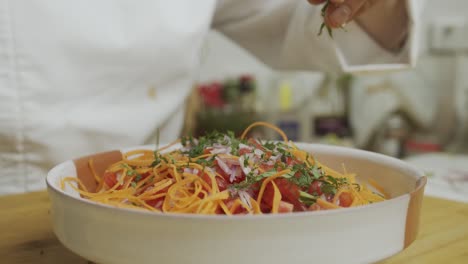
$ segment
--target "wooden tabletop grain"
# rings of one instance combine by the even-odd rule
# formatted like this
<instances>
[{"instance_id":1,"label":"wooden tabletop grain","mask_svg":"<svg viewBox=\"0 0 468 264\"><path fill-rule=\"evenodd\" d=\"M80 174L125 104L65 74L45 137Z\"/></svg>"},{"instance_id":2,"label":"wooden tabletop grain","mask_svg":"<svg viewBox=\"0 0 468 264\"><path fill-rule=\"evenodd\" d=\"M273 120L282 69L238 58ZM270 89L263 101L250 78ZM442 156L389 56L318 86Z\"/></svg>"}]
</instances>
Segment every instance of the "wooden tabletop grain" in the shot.
<instances>
[{"instance_id":1,"label":"wooden tabletop grain","mask_svg":"<svg viewBox=\"0 0 468 264\"><path fill-rule=\"evenodd\" d=\"M50 218L50 205L48 196L46 192L35 192L25 194L6 196L0 196L0 263L21 264L31 263L44 264L64 263L73 264L92 263L71 252L61 245L53 233ZM425 197L423 204L421 229L417 240L405 251L379 264L422 263L441 263L445 264L458 263L468 263L468 204L459 203L435 198Z\"/></svg>"}]
</instances>

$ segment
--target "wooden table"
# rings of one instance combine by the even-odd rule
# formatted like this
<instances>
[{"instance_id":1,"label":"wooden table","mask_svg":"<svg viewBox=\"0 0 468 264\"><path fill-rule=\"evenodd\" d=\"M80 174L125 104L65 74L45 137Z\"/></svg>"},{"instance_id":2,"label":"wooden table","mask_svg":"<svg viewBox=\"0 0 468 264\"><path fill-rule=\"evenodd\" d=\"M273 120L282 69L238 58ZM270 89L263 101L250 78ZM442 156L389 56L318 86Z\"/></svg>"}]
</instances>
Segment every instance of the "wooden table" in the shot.
<instances>
[{"instance_id":1,"label":"wooden table","mask_svg":"<svg viewBox=\"0 0 468 264\"><path fill-rule=\"evenodd\" d=\"M58 263L77 264L90 262L74 254L59 243L52 231L49 209L50 205L48 196L46 192L36 192L24 194L0 197L0 262L13 264L20 263L45 263L49 264ZM422 227L418 239L405 251L381 263L381 264L410 263L441 263L445 264L458 263L468 263L468 204L458 203L440 199L425 197L422 214Z\"/></svg>"}]
</instances>

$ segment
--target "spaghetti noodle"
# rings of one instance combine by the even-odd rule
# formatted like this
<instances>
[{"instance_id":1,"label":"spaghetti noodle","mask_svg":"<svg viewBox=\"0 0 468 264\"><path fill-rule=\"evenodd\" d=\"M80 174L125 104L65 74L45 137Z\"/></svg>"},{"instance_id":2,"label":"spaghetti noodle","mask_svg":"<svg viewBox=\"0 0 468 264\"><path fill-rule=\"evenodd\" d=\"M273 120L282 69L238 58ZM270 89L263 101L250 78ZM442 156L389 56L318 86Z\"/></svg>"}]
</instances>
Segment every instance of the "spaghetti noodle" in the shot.
<instances>
[{"instance_id":1,"label":"spaghetti noodle","mask_svg":"<svg viewBox=\"0 0 468 264\"><path fill-rule=\"evenodd\" d=\"M363 205L385 200L385 196L372 191L364 184L358 183L354 174L337 172L321 164L308 153L296 147L279 128L264 122L256 122L247 128L239 139L231 133L224 134L215 132L197 139L189 137L180 139L181 147L171 151L165 151L169 146L154 151L142 149L125 152L122 160L109 166L103 175L98 175L94 170L93 159L88 162L98 189L91 193L77 177L69 177L62 179L62 189L68 184L83 197L92 201L118 207L133 208L168 213L219 214L225 215L279 213L335 209ZM283 137L283 142L269 141L262 141L246 137L249 130L257 126L266 126L278 132ZM377 185L380 192L385 193L383 189Z\"/></svg>"}]
</instances>

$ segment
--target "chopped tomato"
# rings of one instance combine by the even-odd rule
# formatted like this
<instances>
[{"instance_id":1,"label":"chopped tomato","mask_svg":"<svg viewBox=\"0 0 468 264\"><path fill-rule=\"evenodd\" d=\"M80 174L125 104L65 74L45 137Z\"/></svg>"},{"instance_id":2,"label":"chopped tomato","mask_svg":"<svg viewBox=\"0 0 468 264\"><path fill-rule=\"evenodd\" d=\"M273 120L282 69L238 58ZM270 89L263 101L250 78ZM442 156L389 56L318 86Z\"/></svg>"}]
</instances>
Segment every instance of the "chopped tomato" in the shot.
<instances>
[{"instance_id":1,"label":"chopped tomato","mask_svg":"<svg viewBox=\"0 0 468 264\"><path fill-rule=\"evenodd\" d=\"M217 177L214 179L216 179L219 190L222 191L226 190L228 186L228 184L226 180L223 178Z\"/></svg>"},{"instance_id":2,"label":"chopped tomato","mask_svg":"<svg viewBox=\"0 0 468 264\"><path fill-rule=\"evenodd\" d=\"M239 150L239 154L240 156L246 154L253 152L249 149L247 148L242 148L240 149Z\"/></svg>"},{"instance_id":3,"label":"chopped tomato","mask_svg":"<svg viewBox=\"0 0 468 264\"><path fill-rule=\"evenodd\" d=\"M141 176L141 180L145 179L146 178L150 175L151 175L151 173L149 170L148 172L142 173Z\"/></svg>"},{"instance_id":4,"label":"chopped tomato","mask_svg":"<svg viewBox=\"0 0 468 264\"><path fill-rule=\"evenodd\" d=\"M220 175L227 181L229 181L229 177L220 167L216 165L215 168L216 173Z\"/></svg>"},{"instance_id":5,"label":"chopped tomato","mask_svg":"<svg viewBox=\"0 0 468 264\"><path fill-rule=\"evenodd\" d=\"M215 163L214 168L215 172L220 175L227 181L229 181L229 175L227 175L227 173L222 169L221 168L218 164L218 161L216 160L214 160L214 165Z\"/></svg>"},{"instance_id":6,"label":"chopped tomato","mask_svg":"<svg viewBox=\"0 0 468 264\"><path fill-rule=\"evenodd\" d=\"M209 175L205 173L204 173L199 177L209 185L211 186L211 179Z\"/></svg>"},{"instance_id":7,"label":"chopped tomato","mask_svg":"<svg viewBox=\"0 0 468 264\"><path fill-rule=\"evenodd\" d=\"M319 196L323 194L322 189L321 191L322 182L316 180L314 181L313 181L309 188L308 193L312 195L315 195Z\"/></svg>"},{"instance_id":8,"label":"chopped tomato","mask_svg":"<svg viewBox=\"0 0 468 264\"><path fill-rule=\"evenodd\" d=\"M270 184L266 185L262 198L262 200L269 209L271 209L273 205L274 190L273 185L269 183Z\"/></svg>"},{"instance_id":9,"label":"chopped tomato","mask_svg":"<svg viewBox=\"0 0 468 264\"><path fill-rule=\"evenodd\" d=\"M248 195L253 198L258 196L258 190L255 190L251 188L245 190Z\"/></svg>"},{"instance_id":10,"label":"chopped tomato","mask_svg":"<svg viewBox=\"0 0 468 264\"><path fill-rule=\"evenodd\" d=\"M228 185L227 181L225 179L218 176L219 177L215 177L217 184L218 187L220 191L223 191L227 189ZM205 173L203 173L200 177L211 187L212 182L210 176L209 176Z\"/></svg>"},{"instance_id":11,"label":"chopped tomato","mask_svg":"<svg viewBox=\"0 0 468 264\"><path fill-rule=\"evenodd\" d=\"M233 214L243 214L247 213L247 210L241 205L237 205L236 209L234 210ZM225 203L228 209L231 210L234 204L234 199L231 199L229 200Z\"/></svg>"},{"instance_id":12,"label":"chopped tomato","mask_svg":"<svg viewBox=\"0 0 468 264\"><path fill-rule=\"evenodd\" d=\"M343 192L340 194L339 201L339 205L343 207L348 207L352 205L353 199L350 193L348 192Z\"/></svg>"},{"instance_id":13,"label":"chopped tomato","mask_svg":"<svg viewBox=\"0 0 468 264\"><path fill-rule=\"evenodd\" d=\"M268 184L265 188L262 199L263 203L262 203L264 206L267 212L270 212L272 207L273 207L273 201L274 191L273 186L272 184ZM294 209L294 204L283 201L280 201L278 209L278 213L288 213L293 211Z\"/></svg>"},{"instance_id":14,"label":"chopped tomato","mask_svg":"<svg viewBox=\"0 0 468 264\"><path fill-rule=\"evenodd\" d=\"M260 150L265 149L258 141L252 138L249 138L248 141L249 144L254 146L255 148L260 149Z\"/></svg>"},{"instance_id":15,"label":"chopped tomato","mask_svg":"<svg viewBox=\"0 0 468 264\"><path fill-rule=\"evenodd\" d=\"M161 197L159 198L144 201L149 205L157 209L161 209L162 208L163 200L164 202L164 197ZM159 194L167 192L170 186L169 186L165 188L161 190L160 190L154 194L153 195Z\"/></svg>"},{"instance_id":16,"label":"chopped tomato","mask_svg":"<svg viewBox=\"0 0 468 264\"><path fill-rule=\"evenodd\" d=\"M117 182L117 177L115 172L110 172L106 171L104 174L103 179L104 183L106 184L108 188L112 188L118 181Z\"/></svg>"},{"instance_id":17,"label":"chopped tomato","mask_svg":"<svg viewBox=\"0 0 468 264\"><path fill-rule=\"evenodd\" d=\"M210 153L213 148L209 147L207 149L206 147L203 151L203 154L210 154Z\"/></svg>"},{"instance_id":18,"label":"chopped tomato","mask_svg":"<svg viewBox=\"0 0 468 264\"><path fill-rule=\"evenodd\" d=\"M263 163L259 166L262 170L267 171L269 171L273 169L274 169L274 165L270 165Z\"/></svg>"},{"instance_id":19,"label":"chopped tomato","mask_svg":"<svg viewBox=\"0 0 468 264\"><path fill-rule=\"evenodd\" d=\"M280 201L278 211L278 213L289 213L293 211L294 207L294 205L290 203L284 201Z\"/></svg>"},{"instance_id":20,"label":"chopped tomato","mask_svg":"<svg viewBox=\"0 0 468 264\"><path fill-rule=\"evenodd\" d=\"M229 183L230 181L230 175L229 175L216 164L214 167L215 170L217 174L221 175L224 179L226 183ZM239 167L239 172L240 174L234 179L233 183L238 183L244 181L245 177L245 176L241 169Z\"/></svg>"},{"instance_id":21,"label":"chopped tomato","mask_svg":"<svg viewBox=\"0 0 468 264\"><path fill-rule=\"evenodd\" d=\"M300 162L298 160L294 159L291 157L287 157L285 158L285 162L288 166L292 166L296 164L300 164Z\"/></svg>"},{"instance_id":22,"label":"chopped tomato","mask_svg":"<svg viewBox=\"0 0 468 264\"><path fill-rule=\"evenodd\" d=\"M225 214L224 210L221 208L222 207L218 205L215 211L215 214Z\"/></svg>"},{"instance_id":23,"label":"chopped tomato","mask_svg":"<svg viewBox=\"0 0 468 264\"><path fill-rule=\"evenodd\" d=\"M247 190L247 191L251 197L258 197L259 192L261 184L260 182L256 182L251 185L251 186L252 187Z\"/></svg>"},{"instance_id":24,"label":"chopped tomato","mask_svg":"<svg viewBox=\"0 0 468 264\"><path fill-rule=\"evenodd\" d=\"M210 176L207 175L209 174L203 173L202 174L200 177L203 181L207 183L210 187L211 189L211 180ZM204 187L202 188L206 191L208 190Z\"/></svg>"},{"instance_id":25,"label":"chopped tomato","mask_svg":"<svg viewBox=\"0 0 468 264\"><path fill-rule=\"evenodd\" d=\"M270 213L271 211L271 206L268 205L263 202L260 205L260 209L262 212L263 213Z\"/></svg>"},{"instance_id":26,"label":"chopped tomato","mask_svg":"<svg viewBox=\"0 0 468 264\"><path fill-rule=\"evenodd\" d=\"M232 183L239 183L245 180L245 175L241 168L239 167L237 167L236 175L237 175L234 179ZM230 182L230 178L229 176L226 180L226 182Z\"/></svg>"},{"instance_id":27,"label":"chopped tomato","mask_svg":"<svg viewBox=\"0 0 468 264\"><path fill-rule=\"evenodd\" d=\"M229 210L231 208L234 202L234 199L230 198L226 199L228 200L224 200L225 204Z\"/></svg>"},{"instance_id":28,"label":"chopped tomato","mask_svg":"<svg viewBox=\"0 0 468 264\"><path fill-rule=\"evenodd\" d=\"M317 203L315 203L311 205L308 209L310 211L316 211L321 210L320 204L319 206Z\"/></svg>"},{"instance_id":29,"label":"chopped tomato","mask_svg":"<svg viewBox=\"0 0 468 264\"><path fill-rule=\"evenodd\" d=\"M241 172L240 176L238 176L234 179L233 183L239 183L245 180L245 176L243 172Z\"/></svg>"},{"instance_id":30,"label":"chopped tomato","mask_svg":"<svg viewBox=\"0 0 468 264\"><path fill-rule=\"evenodd\" d=\"M164 199L162 196L161 198L159 198L151 200L147 200L146 203L147 204L150 206L151 206L157 209L161 209L162 207L162 206Z\"/></svg>"},{"instance_id":31,"label":"chopped tomato","mask_svg":"<svg viewBox=\"0 0 468 264\"><path fill-rule=\"evenodd\" d=\"M203 173L200 177L203 181L207 183L210 187L211 189L211 178L205 173ZM206 190L205 187L204 189Z\"/></svg>"},{"instance_id":32,"label":"chopped tomato","mask_svg":"<svg viewBox=\"0 0 468 264\"><path fill-rule=\"evenodd\" d=\"M298 186L288 181L287 179L280 178L274 180L278 188L282 195L282 200L293 204L296 211L302 211L305 209L302 203L300 202L299 197L299 192L300 190Z\"/></svg>"}]
</instances>

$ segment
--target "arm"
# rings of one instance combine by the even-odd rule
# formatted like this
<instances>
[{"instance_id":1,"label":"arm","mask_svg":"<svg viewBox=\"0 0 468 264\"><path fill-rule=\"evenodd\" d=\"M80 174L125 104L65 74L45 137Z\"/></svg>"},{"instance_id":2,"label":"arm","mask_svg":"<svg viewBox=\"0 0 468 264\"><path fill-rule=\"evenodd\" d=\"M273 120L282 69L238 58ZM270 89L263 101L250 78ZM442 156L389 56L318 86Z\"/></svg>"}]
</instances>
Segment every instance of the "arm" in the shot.
<instances>
[{"instance_id":1,"label":"arm","mask_svg":"<svg viewBox=\"0 0 468 264\"><path fill-rule=\"evenodd\" d=\"M398 52L391 52L378 44L375 36L366 32L353 21L347 27L347 32L336 30L334 40L326 36L317 36L318 30L323 19L320 13L320 7L310 5L306 0L289 1L277 0L264 1L258 0L247 1L237 0L225 0L218 3L213 22L214 27L255 55L265 63L277 69L334 71L339 70L350 71L401 68L407 67L412 64L415 52L413 8L408 9L408 21L405 25L405 32L409 33L408 41ZM413 2L416 0L407 0L403 2Z\"/></svg>"}]
</instances>

